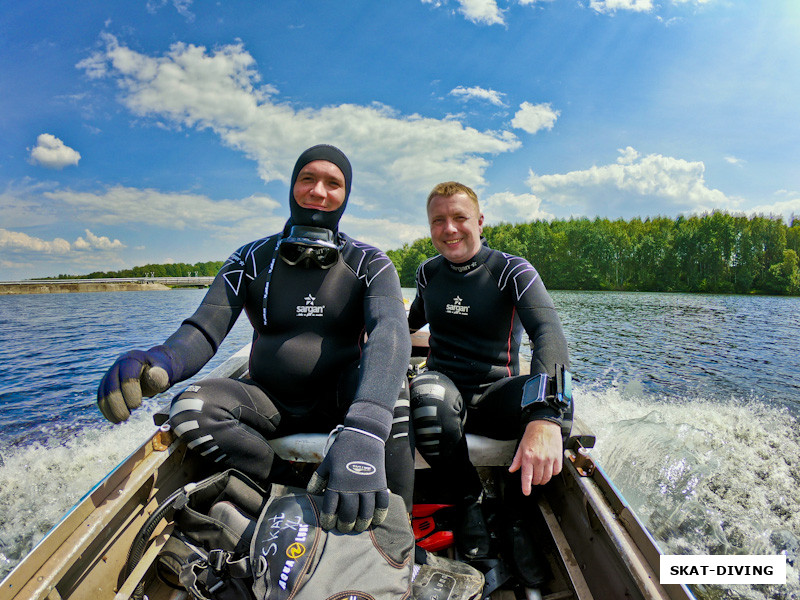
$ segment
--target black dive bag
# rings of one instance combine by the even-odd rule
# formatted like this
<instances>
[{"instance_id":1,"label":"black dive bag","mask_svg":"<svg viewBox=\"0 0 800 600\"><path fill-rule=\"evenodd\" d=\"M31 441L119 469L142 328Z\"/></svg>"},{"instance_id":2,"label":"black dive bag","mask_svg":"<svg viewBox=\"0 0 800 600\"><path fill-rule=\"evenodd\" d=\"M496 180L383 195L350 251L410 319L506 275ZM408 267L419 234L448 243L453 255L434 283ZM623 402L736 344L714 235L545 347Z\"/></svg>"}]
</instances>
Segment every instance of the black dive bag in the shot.
<instances>
[{"instance_id":1,"label":"black dive bag","mask_svg":"<svg viewBox=\"0 0 800 600\"><path fill-rule=\"evenodd\" d=\"M129 558L128 573L132 571L157 523L173 511L174 530L157 557L156 571L159 579L171 587L185 589L197 600L405 600L411 598L414 538L402 499L391 493L389 515L381 525L359 534L323 530L319 525L321 498L296 488L272 487L285 493L268 494L244 474L232 469L187 486L170 496L153 514L137 536Z\"/></svg>"}]
</instances>

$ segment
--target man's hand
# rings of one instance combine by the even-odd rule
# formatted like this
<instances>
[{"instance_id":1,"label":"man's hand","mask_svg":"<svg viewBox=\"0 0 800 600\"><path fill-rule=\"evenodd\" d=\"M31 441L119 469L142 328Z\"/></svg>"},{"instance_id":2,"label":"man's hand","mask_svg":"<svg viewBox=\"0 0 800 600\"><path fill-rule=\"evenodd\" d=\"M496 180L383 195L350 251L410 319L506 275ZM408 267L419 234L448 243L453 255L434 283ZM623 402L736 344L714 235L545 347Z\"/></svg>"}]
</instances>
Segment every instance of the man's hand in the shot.
<instances>
[{"instance_id":1,"label":"man's hand","mask_svg":"<svg viewBox=\"0 0 800 600\"><path fill-rule=\"evenodd\" d=\"M143 397L150 397L166 390L172 385L173 369L171 357L165 351L165 347L158 346L146 351L130 351L120 356L104 376L98 388L98 405L103 415L114 424L128 419L131 411L140 406Z\"/></svg>"},{"instance_id":2,"label":"man's hand","mask_svg":"<svg viewBox=\"0 0 800 600\"><path fill-rule=\"evenodd\" d=\"M523 494L529 496L533 485L544 485L555 475L560 474L562 467L563 453L561 429L558 424L544 420L536 420L527 425L508 472L514 472L521 469L521 482Z\"/></svg>"},{"instance_id":3,"label":"man's hand","mask_svg":"<svg viewBox=\"0 0 800 600\"><path fill-rule=\"evenodd\" d=\"M363 430L345 426L338 434L323 461L312 476L307 488L311 494L324 494L320 523L325 531L335 528L344 533L354 530L358 533L365 530L371 525L378 525L385 520L388 513L389 497L386 480L384 442L379 436Z\"/></svg>"}]
</instances>

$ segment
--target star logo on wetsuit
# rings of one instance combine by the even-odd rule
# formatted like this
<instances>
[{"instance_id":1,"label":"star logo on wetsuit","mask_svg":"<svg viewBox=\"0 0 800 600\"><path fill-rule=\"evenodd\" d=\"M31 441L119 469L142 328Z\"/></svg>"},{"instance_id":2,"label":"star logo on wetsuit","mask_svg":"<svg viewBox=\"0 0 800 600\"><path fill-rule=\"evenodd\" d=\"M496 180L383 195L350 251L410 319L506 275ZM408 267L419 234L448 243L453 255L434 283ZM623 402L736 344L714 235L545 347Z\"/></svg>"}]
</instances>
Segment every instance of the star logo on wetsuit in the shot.
<instances>
[{"instance_id":1,"label":"star logo on wetsuit","mask_svg":"<svg viewBox=\"0 0 800 600\"><path fill-rule=\"evenodd\" d=\"M470 306L466 306L462 305L463 299L459 296L455 296L452 303L446 305L446 313L456 315L468 316Z\"/></svg>"},{"instance_id":2,"label":"star logo on wetsuit","mask_svg":"<svg viewBox=\"0 0 800 600\"><path fill-rule=\"evenodd\" d=\"M322 317L325 306L315 306L316 297L310 294L304 297L305 305L300 305L296 306L296 317Z\"/></svg>"}]
</instances>

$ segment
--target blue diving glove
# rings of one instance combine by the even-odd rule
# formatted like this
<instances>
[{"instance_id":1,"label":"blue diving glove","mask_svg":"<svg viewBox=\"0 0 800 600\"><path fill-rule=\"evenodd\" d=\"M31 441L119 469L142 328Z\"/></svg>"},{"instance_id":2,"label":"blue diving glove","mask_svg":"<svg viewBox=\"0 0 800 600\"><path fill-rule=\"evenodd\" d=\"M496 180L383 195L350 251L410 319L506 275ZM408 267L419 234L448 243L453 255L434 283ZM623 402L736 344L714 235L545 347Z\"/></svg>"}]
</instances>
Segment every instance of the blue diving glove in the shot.
<instances>
[{"instance_id":1,"label":"blue diving glove","mask_svg":"<svg viewBox=\"0 0 800 600\"><path fill-rule=\"evenodd\" d=\"M335 528L344 533L354 530L358 532L364 531L371 525L378 525L384 521L388 513L389 497L386 480L384 440L372 433L361 429L339 426L338 434L322 462L311 478L307 490L312 494L324 494L320 522L323 529L328 530Z\"/></svg>"},{"instance_id":2,"label":"blue diving glove","mask_svg":"<svg viewBox=\"0 0 800 600\"><path fill-rule=\"evenodd\" d=\"M147 351L130 351L121 355L104 376L98 388L98 405L103 415L114 424L128 419L132 410L139 407L143 397L153 396L168 389L173 384L174 368L173 358L166 346L157 346Z\"/></svg>"}]
</instances>

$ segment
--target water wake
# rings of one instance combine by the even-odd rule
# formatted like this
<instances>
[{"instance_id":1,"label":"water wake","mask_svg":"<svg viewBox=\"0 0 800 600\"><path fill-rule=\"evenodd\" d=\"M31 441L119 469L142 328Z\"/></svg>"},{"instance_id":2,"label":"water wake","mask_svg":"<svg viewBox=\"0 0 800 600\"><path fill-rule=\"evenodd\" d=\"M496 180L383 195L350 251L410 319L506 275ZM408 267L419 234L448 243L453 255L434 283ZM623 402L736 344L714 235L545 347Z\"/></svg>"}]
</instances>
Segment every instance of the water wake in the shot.
<instances>
[{"instance_id":1,"label":"water wake","mask_svg":"<svg viewBox=\"0 0 800 600\"><path fill-rule=\"evenodd\" d=\"M800 550L800 434L797 417L783 404L771 404L763 398L716 400L700 398L668 398L647 396L636 382L580 391L578 411L598 436L597 448L592 452L667 554L785 554L787 561L787 586L734 586L726 591L716 586L697 586L695 591L699 598L786 599L800 596L797 561Z\"/></svg>"},{"instance_id":2,"label":"water wake","mask_svg":"<svg viewBox=\"0 0 800 600\"><path fill-rule=\"evenodd\" d=\"M151 418L155 403L151 400L152 410L142 409L133 414L129 421L115 426L105 423L96 427L80 431L67 441L54 440L0 449L0 579L6 576L61 518L69 508L75 504L112 469L136 449L156 429Z\"/></svg>"}]
</instances>

